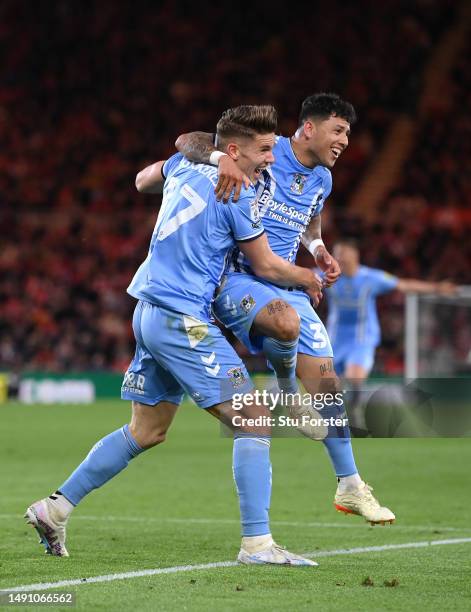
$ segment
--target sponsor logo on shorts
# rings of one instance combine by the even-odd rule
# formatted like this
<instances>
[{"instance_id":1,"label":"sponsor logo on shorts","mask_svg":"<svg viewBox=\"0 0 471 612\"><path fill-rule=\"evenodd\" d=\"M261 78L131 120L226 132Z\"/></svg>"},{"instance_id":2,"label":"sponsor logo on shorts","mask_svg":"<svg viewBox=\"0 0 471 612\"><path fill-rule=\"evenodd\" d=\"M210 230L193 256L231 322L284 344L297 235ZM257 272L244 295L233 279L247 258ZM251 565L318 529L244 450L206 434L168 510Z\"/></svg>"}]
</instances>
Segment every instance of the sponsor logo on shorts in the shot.
<instances>
[{"instance_id":1,"label":"sponsor logo on shorts","mask_svg":"<svg viewBox=\"0 0 471 612\"><path fill-rule=\"evenodd\" d=\"M227 376L228 375L234 388L236 388L240 386L246 382L246 377L241 367L230 368L227 372Z\"/></svg>"},{"instance_id":2,"label":"sponsor logo on shorts","mask_svg":"<svg viewBox=\"0 0 471 612\"><path fill-rule=\"evenodd\" d=\"M240 308L247 314L251 311L254 306L255 306L256 302L252 295L248 294L241 299L240 306Z\"/></svg>"},{"instance_id":3,"label":"sponsor logo on shorts","mask_svg":"<svg viewBox=\"0 0 471 612\"><path fill-rule=\"evenodd\" d=\"M122 391L127 392L135 393L140 395L144 395L145 376L141 374L137 375L133 372L127 371L124 376L122 387Z\"/></svg>"}]
</instances>

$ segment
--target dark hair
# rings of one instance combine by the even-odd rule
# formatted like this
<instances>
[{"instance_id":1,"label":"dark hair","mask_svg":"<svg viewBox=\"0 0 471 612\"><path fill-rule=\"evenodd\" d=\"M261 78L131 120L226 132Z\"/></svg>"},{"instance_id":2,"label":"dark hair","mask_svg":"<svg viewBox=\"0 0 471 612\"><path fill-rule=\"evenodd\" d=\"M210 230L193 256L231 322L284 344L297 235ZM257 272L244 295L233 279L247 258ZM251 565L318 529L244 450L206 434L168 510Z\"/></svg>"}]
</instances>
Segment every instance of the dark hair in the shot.
<instances>
[{"instance_id":1,"label":"dark hair","mask_svg":"<svg viewBox=\"0 0 471 612\"><path fill-rule=\"evenodd\" d=\"M346 237L348 238L341 238L335 241L334 246L341 245L349 247L359 252L360 250L358 240L354 238Z\"/></svg>"},{"instance_id":2,"label":"dark hair","mask_svg":"<svg viewBox=\"0 0 471 612\"><path fill-rule=\"evenodd\" d=\"M317 93L308 97L303 101L299 117L299 125L302 125L307 118L315 118L328 119L331 115L336 116L348 121L351 125L355 123L357 117L353 106L349 102L342 100L336 93Z\"/></svg>"},{"instance_id":3,"label":"dark hair","mask_svg":"<svg viewBox=\"0 0 471 612\"><path fill-rule=\"evenodd\" d=\"M223 113L217 124L217 131L218 141L225 140L239 136L252 138L258 134L269 134L275 132L277 128L277 111L273 106L267 105L244 105L228 109Z\"/></svg>"}]
</instances>

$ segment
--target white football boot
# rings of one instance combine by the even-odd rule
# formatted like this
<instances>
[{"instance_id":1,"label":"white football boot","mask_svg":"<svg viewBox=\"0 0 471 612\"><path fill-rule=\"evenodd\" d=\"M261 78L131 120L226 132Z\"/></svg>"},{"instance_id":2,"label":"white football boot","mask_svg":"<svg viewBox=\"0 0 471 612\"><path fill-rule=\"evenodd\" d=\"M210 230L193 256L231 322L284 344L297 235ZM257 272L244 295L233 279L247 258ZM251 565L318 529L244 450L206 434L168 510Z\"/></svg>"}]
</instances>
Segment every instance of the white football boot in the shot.
<instances>
[{"instance_id":1,"label":"white football boot","mask_svg":"<svg viewBox=\"0 0 471 612\"><path fill-rule=\"evenodd\" d=\"M311 566L319 566L316 562L290 552L275 543L270 535L264 536L248 538L243 538L240 551L236 560L242 564L253 565L261 565L265 564L270 565ZM255 540L256 544L251 543Z\"/></svg>"},{"instance_id":2,"label":"white football boot","mask_svg":"<svg viewBox=\"0 0 471 612\"><path fill-rule=\"evenodd\" d=\"M46 553L54 556L65 557L70 556L65 547L66 531L66 526L67 520L57 509L49 498L45 498L34 503L28 507L24 516L27 520L27 523L32 525L40 537L40 542L44 545Z\"/></svg>"},{"instance_id":3,"label":"white football boot","mask_svg":"<svg viewBox=\"0 0 471 612\"><path fill-rule=\"evenodd\" d=\"M381 506L378 501L371 492L373 489L367 484L363 482L357 487L341 492L337 489L334 501L334 505L337 510L341 512L363 516L371 525L388 523L392 524L395 520L395 515L389 508Z\"/></svg>"}]
</instances>

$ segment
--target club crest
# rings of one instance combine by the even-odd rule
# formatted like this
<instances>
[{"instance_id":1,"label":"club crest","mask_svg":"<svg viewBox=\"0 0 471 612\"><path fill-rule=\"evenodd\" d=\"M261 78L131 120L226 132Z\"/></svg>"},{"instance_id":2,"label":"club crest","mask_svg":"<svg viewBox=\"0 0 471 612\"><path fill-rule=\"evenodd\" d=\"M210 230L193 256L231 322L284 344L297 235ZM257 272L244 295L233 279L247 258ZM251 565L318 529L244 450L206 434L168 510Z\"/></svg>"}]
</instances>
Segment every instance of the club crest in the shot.
<instances>
[{"instance_id":1,"label":"club crest","mask_svg":"<svg viewBox=\"0 0 471 612\"><path fill-rule=\"evenodd\" d=\"M246 382L246 377L241 367L234 367L227 370L227 374L229 377L233 387L236 388L240 386Z\"/></svg>"},{"instance_id":2,"label":"club crest","mask_svg":"<svg viewBox=\"0 0 471 612\"><path fill-rule=\"evenodd\" d=\"M255 301L252 295L248 294L241 299L240 303L240 307L247 315L255 305Z\"/></svg>"},{"instance_id":3,"label":"club crest","mask_svg":"<svg viewBox=\"0 0 471 612\"><path fill-rule=\"evenodd\" d=\"M298 173L296 174L295 174L292 182L290 187L291 191L297 194L302 194L308 177L304 175Z\"/></svg>"}]
</instances>

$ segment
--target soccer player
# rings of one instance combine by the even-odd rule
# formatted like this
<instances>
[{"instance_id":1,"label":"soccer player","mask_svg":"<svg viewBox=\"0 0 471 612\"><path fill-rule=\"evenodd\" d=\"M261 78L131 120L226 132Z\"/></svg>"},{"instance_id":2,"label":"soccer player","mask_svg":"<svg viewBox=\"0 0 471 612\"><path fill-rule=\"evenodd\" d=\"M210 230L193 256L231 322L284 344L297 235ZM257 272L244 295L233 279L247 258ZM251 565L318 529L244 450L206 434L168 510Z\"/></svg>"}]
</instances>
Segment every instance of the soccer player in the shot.
<instances>
[{"instance_id":1,"label":"soccer player","mask_svg":"<svg viewBox=\"0 0 471 612\"><path fill-rule=\"evenodd\" d=\"M259 209L272 250L289 262L294 262L301 241L305 245L324 274L326 288L336 282L340 274L339 265L326 248L321 238L321 211L332 187L331 169L348 145L351 125L356 119L354 108L336 94L320 93L307 97L302 104L297 131L291 138L278 136L274 147L275 163L258 179L257 194ZM263 351L280 379L292 379L294 369L311 396L321 393L335 396L341 389L333 364L333 353L329 338L323 324L310 304L309 296L294 285L288 288L261 280L242 251L236 247L231 255L214 307L217 318L238 337L252 353ZM337 510L360 515L373 524L394 521L395 515L387 508L381 506L359 474L355 462L348 427L332 428L321 433L317 428L305 427L302 433L314 439L322 439L338 479L334 503ZM213 162L219 164L219 181L216 189L218 196L226 199L235 187L234 199L246 178L223 151L217 151L211 134L197 132L180 136L175 145L189 159L196 162ZM326 401L321 413L323 417L345 418L344 404L328 405ZM296 415L311 414L307 407L300 407Z\"/></svg>"},{"instance_id":2,"label":"soccer player","mask_svg":"<svg viewBox=\"0 0 471 612\"><path fill-rule=\"evenodd\" d=\"M351 385L352 394L351 405L353 410L358 406L361 386L368 376L373 366L375 351L380 341L380 330L375 297L396 290L405 293L411 292L420 293L438 293L442 295L452 295L456 290L455 286L448 282L430 282L413 279L404 279L393 276L382 270L361 265L358 245L354 239L342 239L335 244L333 252L342 270L342 275L335 284L326 290L328 305L327 329L333 346L335 367L337 374L347 379Z\"/></svg>"},{"instance_id":3,"label":"soccer player","mask_svg":"<svg viewBox=\"0 0 471 612\"><path fill-rule=\"evenodd\" d=\"M298 285L316 293L321 287L320 278L312 271L292 265L271 251L259 216L253 187L243 189L239 203L218 204L214 192L218 172L213 166L193 164L177 153L167 161L154 164L138 175L137 183L144 191L156 174L165 178L163 199L147 257L136 273L127 291L138 300L133 317L133 329L136 341L135 355L124 377L121 396L132 401L131 422L97 442L86 458L54 494L33 504L27 509L26 517L38 532L48 553L58 556L69 556L65 547L65 526L72 509L91 491L101 486L125 468L132 459L147 449L163 442L185 391L204 409L234 430L233 470L239 496L243 537L238 561L248 564L318 565L312 561L284 550L273 541L270 531L268 514L271 494L270 425L255 427L248 420L263 416L262 423L269 423L268 408L253 402L250 393L253 387L244 365L220 330L212 321L210 311L213 294L222 274L229 249L237 243L258 275L281 285ZM272 106L241 106L225 112L216 127L221 147L254 182L272 161L276 113ZM235 392L247 395L248 400L239 413L233 408L231 400Z\"/></svg>"}]
</instances>

